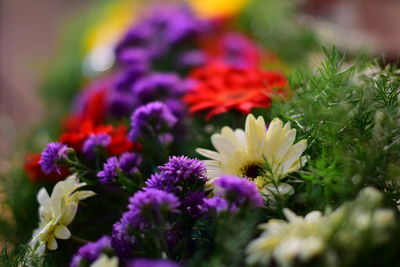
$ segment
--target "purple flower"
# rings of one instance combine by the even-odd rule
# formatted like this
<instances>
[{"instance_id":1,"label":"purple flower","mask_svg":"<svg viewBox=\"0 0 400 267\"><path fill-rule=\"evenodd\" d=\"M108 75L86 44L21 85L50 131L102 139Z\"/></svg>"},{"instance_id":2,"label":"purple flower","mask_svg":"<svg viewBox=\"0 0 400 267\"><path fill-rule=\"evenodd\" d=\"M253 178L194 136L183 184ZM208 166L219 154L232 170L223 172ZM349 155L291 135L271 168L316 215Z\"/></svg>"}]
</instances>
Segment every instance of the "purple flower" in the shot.
<instances>
[{"instance_id":1,"label":"purple flower","mask_svg":"<svg viewBox=\"0 0 400 267\"><path fill-rule=\"evenodd\" d=\"M157 100L165 100L169 98L179 98L185 93L186 89L184 82L180 79L178 75L171 73L153 73L143 77L137 81L132 88L134 94L141 102L143 104Z\"/></svg>"},{"instance_id":2,"label":"purple flower","mask_svg":"<svg viewBox=\"0 0 400 267\"><path fill-rule=\"evenodd\" d=\"M122 226L120 222L118 222L113 225L113 229L111 239L111 244L115 251L116 255L120 258L124 258L124 259L128 258L132 256L132 253L135 247L135 239L132 237L123 233L122 228Z\"/></svg>"},{"instance_id":3,"label":"purple flower","mask_svg":"<svg viewBox=\"0 0 400 267\"><path fill-rule=\"evenodd\" d=\"M177 120L175 116L171 112L166 105L160 102L152 102L147 104L136 109L131 118L131 130L129 134L130 138L134 141L141 137L148 137L152 138L167 134L171 131L172 127L176 124Z\"/></svg>"},{"instance_id":4,"label":"purple flower","mask_svg":"<svg viewBox=\"0 0 400 267\"><path fill-rule=\"evenodd\" d=\"M135 259L131 261L125 266L130 267L179 267L180 265L174 262L168 260L158 259Z\"/></svg>"},{"instance_id":5,"label":"purple flower","mask_svg":"<svg viewBox=\"0 0 400 267\"><path fill-rule=\"evenodd\" d=\"M208 23L195 17L193 13L185 6L169 6L163 5L154 8L148 15L141 20L141 22L130 29L116 48L117 60L124 62L123 55L125 51L133 50L136 54L148 56L149 60L152 61L167 56L175 46L182 43L189 44L194 43L198 35L206 31L209 25Z\"/></svg>"},{"instance_id":6,"label":"purple flower","mask_svg":"<svg viewBox=\"0 0 400 267\"><path fill-rule=\"evenodd\" d=\"M129 116L134 108L137 104L137 101L133 95L129 92L124 92L115 90L110 93L110 94L107 100L107 108L109 113L113 116L119 118L117 117Z\"/></svg>"},{"instance_id":7,"label":"purple flower","mask_svg":"<svg viewBox=\"0 0 400 267\"><path fill-rule=\"evenodd\" d=\"M142 158L139 154L130 152L126 152L120 156L119 163L120 169L127 173L133 174L137 172L138 172L138 166L141 164Z\"/></svg>"},{"instance_id":8,"label":"purple flower","mask_svg":"<svg viewBox=\"0 0 400 267\"><path fill-rule=\"evenodd\" d=\"M185 212L190 215L194 217L199 217L203 212L201 208L205 194L204 192L189 192L187 196L183 199L182 204L182 206Z\"/></svg>"},{"instance_id":9,"label":"purple flower","mask_svg":"<svg viewBox=\"0 0 400 267\"><path fill-rule=\"evenodd\" d=\"M127 67L122 69L122 70L118 75L115 82L115 90L122 92L130 92L131 90L132 85L148 71L148 69L140 66L134 66L130 67Z\"/></svg>"},{"instance_id":10,"label":"purple flower","mask_svg":"<svg viewBox=\"0 0 400 267\"><path fill-rule=\"evenodd\" d=\"M203 65L206 61L206 57L203 51L199 50L190 50L182 53L178 56L177 61L177 67L181 68L182 69L189 69Z\"/></svg>"},{"instance_id":11,"label":"purple flower","mask_svg":"<svg viewBox=\"0 0 400 267\"><path fill-rule=\"evenodd\" d=\"M162 178L162 175L158 173L156 173L149 176L151 177L147 179L145 183L146 185L146 189L149 188L163 190L169 192L171 192L172 189L172 183L165 183L164 180L165 180L163 176ZM171 187L169 187L170 185Z\"/></svg>"},{"instance_id":12,"label":"purple flower","mask_svg":"<svg viewBox=\"0 0 400 267\"><path fill-rule=\"evenodd\" d=\"M181 98L187 89L187 83L179 78L176 74L168 73L153 73L139 79L132 87L133 94L137 100L139 105L147 104L147 103L155 101L162 101L176 117L182 117L186 112L186 108Z\"/></svg>"},{"instance_id":13,"label":"purple flower","mask_svg":"<svg viewBox=\"0 0 400 267\"><path fill-rule=\"evenodd\" d=\"M201 204L199 208L203 214L211 214L209 213L215 214L221 212L228 211L228 209L229 209L233 211L235 210L235 207L229 207L229 202L225 199L221 197L217 196L210 198L203 198Z\"/></svg>"},{"instance_id":14,"label":"purple flower","mask_svg":"<svg viewBox=\"0 0 400 267\"><path fill-rule=\"evenodd\" d=\"M41 166L42 171L46 174L50 174L53 170L55 170L59 173L61 173L59 163L62 161L67 159L67 153L69 149L67 146L59 142L55 142L53 143L49 143L45 149L43 151L39 163Z\"/></svg>"},{"instance_id":15,"label":"purple flower","mask_svg":"<svg viewBox=\"0 0 400 267\"><path fill-rule=\"evenodd\" d=\"M130 204L128 206L129 210L122 215L121 222L122 228L125 233L131 229L143 229L150 226L151 227L158 225L167 218L168 214L177 213L180 203L177 197L171 193L155 189L147 189L149 190L136 192L129 200Z\"/></svg>"},{"instance_id":16,"label":"purple flower","mask_svg":"<svg viewBox=\"0 0 400 267\"><path fill-rule=\"evenodd\" d=\"M260 50L254 42L245 36L237 33L228 33L221 38L219 42L220 48L222 53L216 59L228 64L234 66L241 68L256 67L260 64Z\"/></svg>"},{"instance_id":17,"label":"purple flower","mask_svg":"<svg viewBox=\"0 0 400 267\"><path fill-rule=\"evenodd\" d=\"M184 180L188 180L193 181L199 179L205 181L207 180L206 173L206 169L203 162L197 159L191 159L185 156L172 156L167 163L159 167L160 173L165 176L169 177L176 182Z\"/></svg>"},{"instance_id":18,"label":"purple flower","mask_svg":"<svg viewBox=\"0 0 400 267\"><path fill-rule=\"evenodd\" d=\"M120 62L121 63L125 65L125 67L128 67L135 70L143 72L149 69L149 64L151 57L150 59L151 56L148 49L144 48L130 48L123 50L120 54L118 58Z\"/></svg>"},{"instance_id":19,"label":"purple flower","mask_svg":"<svg viewBox=\"0 0 400 267\"><path fill-rule=\"evenodd\" d=\"M264 201L257 188L254 182L242 178L224 175L217 179L213 184L215 188L215 195L223 197L229 201L239 206L242 205L248 205L256 207L260 207L264 206Z\"/></svg>"},{"instance_id":20,"label":"purple flower","mask_svg":"<svg viewBox=\"0 0 400 267\"><path fill-rule=\"evenodd\" d=\"M100 183L105 184L110 184L113 182L115 182L118 175L118 170L120 169L119 164L119 163L116 157L111 157L109 158L108 158L106 163L103 164L103 170L97 173L97 175L99 178Z\"/></svg>"},{"instance_id":21,"label":"purple flower","mask_svg":"<svg viewBox=\"0 0 400 267\"><path fill-rule=\"evenodd\" d=\"M153 174L146 182L146 188L153 188L162 190L178 194L184 191L184 195L188 191L195 190L199 187L203 188L204 183L206 180L206 170L203 162L196 159L191 159L185 156L172 156L167 163L162 166L159 166L160 174Z\"/></svg>"},{"instance_id":22,"label":"purple flower","mask_svg":"<svg viewBox=\"0 0 400 267\"><path fill-rule=\"evenodd\" d=\"M70 267L78 267L85 263L88 265L93 262L97 260L102 253L106 251L112 251L111 243L111 239L107 236L103 236L103 237L99 239L95 242L88 243L83 246L79 248L78 252L73 258L70 264Z\"/></svg>"},{"instance_id":23,"label":"purple flower","mask_svg":"<svg viewBox=\"0 0 400 267\"><path fill-rule=\"evenodd\" d=\"M96 149L101 148L105 148L110 144L111 140L111 136L105 133L100 133L98 134L92 134L87 138L83 144L82 150L88 159L93 159L95 156Z\"/></svg>"}]
</instances>

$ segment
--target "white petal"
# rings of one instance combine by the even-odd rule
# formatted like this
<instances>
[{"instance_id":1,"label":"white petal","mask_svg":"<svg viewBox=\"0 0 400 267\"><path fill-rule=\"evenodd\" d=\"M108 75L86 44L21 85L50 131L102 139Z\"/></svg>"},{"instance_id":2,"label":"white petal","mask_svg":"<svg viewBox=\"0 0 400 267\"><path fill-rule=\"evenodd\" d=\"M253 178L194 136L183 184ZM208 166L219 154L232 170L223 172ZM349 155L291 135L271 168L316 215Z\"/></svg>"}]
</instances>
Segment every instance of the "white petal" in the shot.
<instances>
[{"instance_id":1,"label":"white petal","mask_svg":"<svg viewBox=\"0 0 400 267\"><path fill-rule=\"evenodd\" d=\"M37 199L39 203L40 204L44 206L49 206L50 204L50 197L48 193L45 188L41 188L38 193L37 195Z\"/></svg>"},{"instance_id":2,"label":"white petal","mask_svg":"<svg viewBox=\"0 0 400 267\"><path fill-rule=\"evenodd\" d=\"M256 120L252 114L248 114L246 121L245 129L248 152L251 155L260 155L262 151L264 151L265 138L266 134L266 128L264 119L261 116Z\"/></svg>"},{"instance_id":3,"label":"white petal","mask_svg":"<svg viewBox=\"0 0 400 267\"><path fill-rule=\"evenodd\" d=\"M55 230L54 233L55 237L57 237L59 239L69 239L71 236L71 234L68 228L64 225L58 225Z\"/></svg>"},{"instance_id":4,"label":"white petal","mask_svg":"<svg viewBox=\"0 0 400 267\"><path fill-rule=\"evenodd\" d=\"M283 212L285 216L289 222L294 222L302 220L302 218L298 216L292 211L286 208L285 209L284 207Z\"/></svg>"},{"instance_id":5,"label":"white petal","mask_svg":"<svg viewBox=\"0 0 400 267\"><path fill-rule=\"evenodd\" d=\"M222 161L223 159L223 157L218 153L217 152L206 149L203 149L199 148L195 150L197 151L196 152L201 155L208 158L215 160Z\"/></svg>"},{"instance_id":6,"label":"white petal","mask_svg":"<svg viewBox=\"0 0 400 267\"><path fill-rule=\"evenodd\" d=\"M305 216L305 220L307 221L314 222L319 221L322 217L322 213L319 211L313 211L309 213Z\"/></svg>"},{"instance_id":7,"label":"white petal","mask_svg":"<svg viewBox=\"0 0 400 267\"><path fill-rule=\"evenodd\" d=\"M60 224L68 225L71 223L75 216L77 211L77 207L78 207L77 203L72 202L64 207L62 216L61 216L60 220Z\"/></svg>"},{"instance_id":8,"label":"white petal","mask_svg":"<svg viewBox=\"0 0 400 267\"><path fill-rule=\"evenodd\" d=\"M227 139L223 136L219 134L215 134L211 136L211 141L216 150L222 154L226 154L229 155L233 154L236 150L236 144L232 144L229 139Z\"/></svg>"},{"instance_id":9,"label":"white petal","mask_svg":"<svg viewBox=\"0 0 400 267\"><path fill-rule=\"evenodd\" d=\"M58 246L57 242L54 236L51 236L48 241L47 244L47 248L50 250L55 250L59 247Z\"/></svg>"},{"instance_id":10,"label":"white petal","mask_svg":"<svg viewBox=\"0 0 400 267\"><path fill-rule=\"evenodd\" d=\"M307 141L305 140L301 140L290 148L288 152L287 152L282 160L283 160L282 165L282 170L283 174L288 173L294 163L298 160L300 164L300 157L306 148L307 146Z\"/></svg>"},{"instance_id":11,"label":"white petal","mask_svg":"<svg viewBox=\"0 0 400 267\"><path fill-rule=\"evenodd\" d=\"M78 195L78 199L80 200L84 200L85 199L96 195L96 193L92 191L88 190L85 190L81 191L75 193Z\"/></svg>"}]
</instances>

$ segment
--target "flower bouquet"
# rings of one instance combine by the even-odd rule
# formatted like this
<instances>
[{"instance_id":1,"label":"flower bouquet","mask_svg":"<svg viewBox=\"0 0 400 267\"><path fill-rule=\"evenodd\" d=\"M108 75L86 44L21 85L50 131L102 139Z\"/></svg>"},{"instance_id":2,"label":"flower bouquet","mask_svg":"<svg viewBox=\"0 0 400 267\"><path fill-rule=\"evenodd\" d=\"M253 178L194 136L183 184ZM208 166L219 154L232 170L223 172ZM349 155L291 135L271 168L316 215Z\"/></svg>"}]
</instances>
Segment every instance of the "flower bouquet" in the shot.
<instances>
[{"instance_id":1,"label":"flower bouquet","mask_svg":"<svg viewBox=\"0 0 400 267\"><path fill-rule=\"evenodd\" d=\"M400 163L400 126L399 71L392 67L383 68L367 62L353 61L351 65L336 48L325 49L325 59L315 73L289 70L278 56L264 49L251 32L236 26L232 17L204 17L192 10L196 5L164 4L146 8L138 18L113 45L113 54L93 54L103 58L103 66L89 61L85 66L93 71L101 70L75 98L70 112L62 121L61 131L38 153L28 155L24 170L34 184L30 186L38 197L29 200L32 210L38 208L38 219L14 216L16 225L32 233L30 240L22 240L14 253L4 248L1 260L5 266L126 266L130 267L153 266L394 266L400 263L398 255L398 215Z\"/></svg>"}]
</instances>

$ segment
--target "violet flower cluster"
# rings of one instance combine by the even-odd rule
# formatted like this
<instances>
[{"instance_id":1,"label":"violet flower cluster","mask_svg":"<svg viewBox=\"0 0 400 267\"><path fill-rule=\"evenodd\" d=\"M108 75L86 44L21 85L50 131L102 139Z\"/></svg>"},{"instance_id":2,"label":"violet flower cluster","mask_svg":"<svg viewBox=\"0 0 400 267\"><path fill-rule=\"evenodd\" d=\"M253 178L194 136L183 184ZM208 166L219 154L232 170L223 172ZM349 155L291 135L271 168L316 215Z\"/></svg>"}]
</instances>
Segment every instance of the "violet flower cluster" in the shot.
<instances>
[{"instance_id":1,"label":"violet flower cluster","mask_svg":"<svg viewBox=\"0 0 400 267\"><path fill-rule=\"evenodd\" d=\"M125 174L129 174L133 175L139 172L138 168L142 162L142 158L139 154L131 152L125 152L118 158L114 156L107 159L107 160L103 165L103 169L97 173L98 180L101 184L106 185L115 184L117 180L119 172L123 172Z\"/></svg>"},{"instance_id":2,"label":"violet flower cluster","mask_svg":"<svg viewBox=\"0 0 400 267\"><path fill-rule=\"evenodd\" d=\"M135 141L141 138L147 138L150 140L158 139L161 144L171 143L173 140L173 136L171 133L172 128L174 127L177 122L177 118L173 115L169 108L164 103L160 102L153 102L142 106L135 110L131 118L131 130L129 135L131 139Z\"/></svg>"},{"instance_id":3,"label":"violet flower cluster","mask_svg":"<svg viewBox=\"0 0 400 267\"><path fill-rule=\"evenodd\" d=\"M186 46L195 40L197 36L207 30L208 23L196 17L188 7L184 6L166 6L155 6L143 20L138 24L129 30L116 49L117 59L121 64L139 64L147 61L148 64L154 64L156 60L160 60L166 56L172 54L180 46Z\"/></svg>"},{"instance_id":4,"label":"violet flower cluster","mask_svg":"<svg viewBox=\"0 0 400 267\"><path fill-rule=\"evenodd\" d=\"M104 236L94 242L88 243L80 248L77 253L72 259L71 264L70 262L70 267L73 267L88 266L99 258L102 253L109 254L113 253L113 249L111 245L111 238L107 236Z\"/></svg>"},{"instance_id":5,"label":"violet flower cluster","mask_svg":"<svg viewBox=\"0 0 400 267\"><path fill-rule=\"evenodd\" d=\"M111 141L111 137L108 134L104 133L100 133L98 134L91 134L84 142L82 150L85 155L88 159L92 159L95 157L96 151L97 150L102 148L104 149L109 145Z\"/></svg>"},{"instance_id":6,"label":"violet flower cluster","mask_svg":"<svg viewBox=\"0 0 400 267\"><path fill-rule=\"evenodd\" d=\"M42 153L41 156L39 163L41 166L42 171L46 174L50 174L51 172L55 171L59 173L61 172L60 167L60 162L61 162L67 159L67 158L68 147L67 146L63 144L58 142L53 142L55 143L49 143Z\"/></svg>"}]
</instances>

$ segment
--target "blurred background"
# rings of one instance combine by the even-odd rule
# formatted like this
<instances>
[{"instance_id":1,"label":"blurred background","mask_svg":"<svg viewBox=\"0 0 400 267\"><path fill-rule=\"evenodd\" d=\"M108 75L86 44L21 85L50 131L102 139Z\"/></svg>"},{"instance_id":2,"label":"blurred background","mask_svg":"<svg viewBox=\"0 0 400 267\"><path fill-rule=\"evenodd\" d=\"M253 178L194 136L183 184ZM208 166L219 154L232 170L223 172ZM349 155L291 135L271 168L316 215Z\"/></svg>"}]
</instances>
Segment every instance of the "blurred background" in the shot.
<instances>
[{"instance_id":1,"label":"blurred background","mask_svg":"<svg viewBox=\"0 0 400 267\"><path fill-rule=\"evenodd\" d=\"M75 13L83 11L94 0L45 0L37 1L15 0L0 0L0 7L0 133L0 172L7 167L5 159L16 145L18 137L40 120L41 116L45 111L38 94L38 89L44 70L54 54L59 43L61 33L64 32L66 22L71 19Z\"/></svg>"},{"instance_id":2,"label":"blurred background","mask_svg":"<svg viewBox=\"0 0 400 267\"><path fill-rule=\"evenodd\" d=\"M68 21L73 21L75 15L89 9L90 5L105 1L97 0L43 0L37 1L15 0L0 0L0 154L0 172L7 170L7 161L5 160L15 147L20 137L34 125L38 123L44 115L50 111L45 108L38 95L38 89L45 70L63 40L62 36ZM378 56L390 62L395 62L400 52L400 0L293 0L297 10L297 20L312 29L317 35L323 44L336 44L340 49L352 52L363 49L373 56Z\"/></svg>"}]
</instances>

